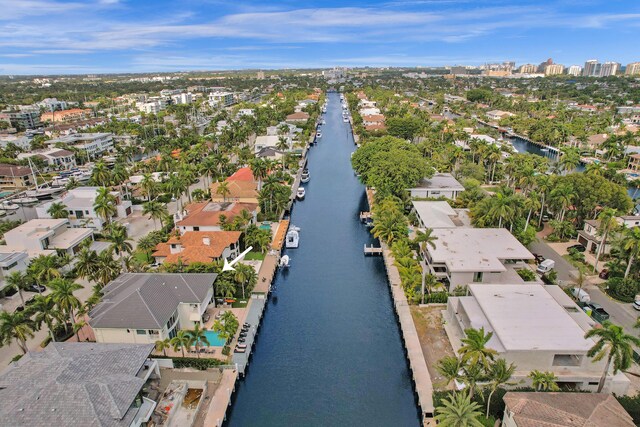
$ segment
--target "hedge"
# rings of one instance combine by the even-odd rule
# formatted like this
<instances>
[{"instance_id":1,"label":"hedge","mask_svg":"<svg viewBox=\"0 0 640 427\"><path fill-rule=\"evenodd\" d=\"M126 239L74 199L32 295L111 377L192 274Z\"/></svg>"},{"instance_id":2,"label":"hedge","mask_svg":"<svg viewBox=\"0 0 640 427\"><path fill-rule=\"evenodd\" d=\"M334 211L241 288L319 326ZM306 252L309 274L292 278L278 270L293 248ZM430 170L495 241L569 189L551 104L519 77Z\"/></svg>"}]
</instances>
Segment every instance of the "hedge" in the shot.
<instances>
[{"instance_id":1,"label":"hedge","mask_svg":"<svg viewBox=\"0 0 640 427\"><path fill-rule=\"evenodd\" d=\"M440 303L442 304L447 303L448 299L448 293L446 292L435 292L425 296L425 303Z\"/></svg>"},{"instance_id":2,"label":"hedge","mask_svg":"<svg viewBox=\"0 0 640 427\"><path fill-rule=\"evenodd\" d=\"M633 420L636 425L640 425L640 394L636 394L635 396L616 396L616 398L623 407L631 416Z\"/></svg>"},{"instance_id":3,"label":"hedge","mask_svg":"<svg viewBox=\"0 0 640 427\"><path fill-rule=\"evenodd\" d=\"M225 365L225 362L217 359L207 358L175 357L155 356L154 354L153 358L162 359L171 359L176 369L189 367L194 368L201 370L205 370L209 368L214 368L221 365Z\"/></svg>"}]
</instances>

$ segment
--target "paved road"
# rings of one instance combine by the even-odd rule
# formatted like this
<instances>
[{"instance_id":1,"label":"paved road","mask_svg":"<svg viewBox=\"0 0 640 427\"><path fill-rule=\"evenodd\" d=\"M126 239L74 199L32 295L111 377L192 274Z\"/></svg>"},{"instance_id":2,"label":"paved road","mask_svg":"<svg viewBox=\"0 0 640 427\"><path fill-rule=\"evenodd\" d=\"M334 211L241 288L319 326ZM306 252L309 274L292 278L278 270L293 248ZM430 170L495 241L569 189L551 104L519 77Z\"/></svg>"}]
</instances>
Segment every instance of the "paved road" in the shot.
<instances>
[{"instance_id":1,"label":"paved road","mask_svg":"<svg viewBox=\"0 0 640 427\"><path fill-rule=\"evenodd\" d=\"M540 239L537 240L537 241L531 244L529 248L532 253L540 254L546 259L552 259L556 262L555 268L558 274L558 280L563 281L573 281L577 274L577 269L567 261L547 244L547 243Z\"/></svg>"}]
</instances>

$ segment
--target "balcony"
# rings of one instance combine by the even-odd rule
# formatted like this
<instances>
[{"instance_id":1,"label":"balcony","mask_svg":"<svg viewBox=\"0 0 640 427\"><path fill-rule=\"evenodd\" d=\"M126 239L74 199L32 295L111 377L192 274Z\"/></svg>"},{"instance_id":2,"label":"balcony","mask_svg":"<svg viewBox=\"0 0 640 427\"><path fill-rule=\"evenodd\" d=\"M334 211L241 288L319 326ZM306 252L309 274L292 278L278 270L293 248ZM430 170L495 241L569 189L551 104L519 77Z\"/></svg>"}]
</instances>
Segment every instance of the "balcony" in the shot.
<instances>
[{"instance_id":1,"label":"balcony","mask_svg":"<svg viewBox=\"0 0 640 427\"><path fill-rule=\"evenodd\" d=\"M137 413L134 419L131 424L131 427L138 427L145 423L149 421L158 403L154 401L145 397L142 397L142 404L139 408Z\"/></svg>"}]
</instances>

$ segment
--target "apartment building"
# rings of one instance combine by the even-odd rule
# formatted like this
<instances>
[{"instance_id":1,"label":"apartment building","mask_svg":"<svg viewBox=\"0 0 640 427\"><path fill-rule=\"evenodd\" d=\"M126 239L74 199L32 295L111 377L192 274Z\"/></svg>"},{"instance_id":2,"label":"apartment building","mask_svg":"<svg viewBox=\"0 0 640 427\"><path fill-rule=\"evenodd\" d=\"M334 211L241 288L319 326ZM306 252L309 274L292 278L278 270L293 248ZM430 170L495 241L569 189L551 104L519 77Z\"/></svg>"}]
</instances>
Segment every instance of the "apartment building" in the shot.
<instances>
[{"instance_id":1,"label":"apartment building","mask_svg":"<svg viewBox=\"0 0 640 427\"><path fill-rule=\"evenodd\" d=\"M87 119L92 117L92 109L83 109L75 108L67 110L59 111L51 111L43 113L40 117L40 122L46 122L57 123L61 122L63 123Z\"/></svg>"},{"instance_id":2,"label":"apartment building","mask_svg":"<svg viewBox=\"0 0 640 427\"><path fill-rule=\"evenodd\" d=\"M233 105L235 101L234 99L234 95L232 92L220 91L212 91L208 96L208 100L209 104L213 107L227 107Z\"/></svg>"},{"instance_id":3,"label":"apartment building","mask_svg":"<svg viewBox=\"0 0 640 427\"><path fill-rule=\"evenodd\" d=\"M544 72L545 76L558 75L559 75L563 74L565 66L561 64L550 64L545 67Z\"/></svg>"},{"instance_id":4,"label":"apartment building","mask_svg":"<svg viewBox=\"0 0 640 427\"><path fill-rule=\"evenodd\" d=\"M89 159L93 160L108 152L113 151L113 135L110 133L75 133L46 141L46 144L50 146L54 146L59 143L75 147L80 150L84 151Z\"/></svg>"},{"instance_id":5,"label":"apartment building","mask_svg":"<svg viewBox=\"0 0 640 427\"><path fill-rule=\"evenodd\" d=\"M632 62L634 63L629 63L626 67L625 71L625 75L630 76L635 76L640 75L640 62Z\"/></svg>"},{"instance_id":6,"label":"apartment building","mask_svg":"<svg viewBox=\"0 0 640 427\"><path fill-rule=\"evenodd\" d=\"M23 110L19 111L6 111L0 112L0 121L5 121L9 122L11 126L19 130L35 129L41 126L40 112L37 110Z\"/></svg>"},{"instance_id":7,"label":"apartment building","mask_svg":"<svg viewBox=\"0 0 640 427\"><path fill-rule=\"evenodd\" d=\"M20 159L24 159L32 157L38 157L44 160L51 169L56 170L67 170L76 166L75 152L63 149L51 148L44 150L38 150L25 153L19 153L17 157Z\"/></svg>"},{"instance_id":8,"label":"apartment building","mask_svg":"<svg viewBox=\"0 0 640 427\"><path fill-rule=\"evenodd\" d=\"M580 76L582 73L582 67L578 65L571 65L568 69L568 70L567 74L573 76Z\"/></svg>"},{"instance_id":9,"label":"apartment building","mask_svg":"<svg viewBox=\"0 0 640 427\"><path fill-rule=\"evenodd\" d=\"M0 164L0 189L12 190L29 188L34 186L32 171L29 167L6 164Z\"/></svg>"}]
</instances>

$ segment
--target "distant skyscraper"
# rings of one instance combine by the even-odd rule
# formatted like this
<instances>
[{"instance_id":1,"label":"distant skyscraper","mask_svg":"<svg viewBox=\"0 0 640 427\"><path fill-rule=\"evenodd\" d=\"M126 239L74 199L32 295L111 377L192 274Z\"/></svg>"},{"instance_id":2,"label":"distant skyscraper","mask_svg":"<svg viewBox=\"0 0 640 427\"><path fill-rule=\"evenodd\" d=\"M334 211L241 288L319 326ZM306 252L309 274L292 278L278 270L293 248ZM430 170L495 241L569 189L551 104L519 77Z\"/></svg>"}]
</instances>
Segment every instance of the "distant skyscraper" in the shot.
<instances>
[{"instance_id":1,"label":"distant skyscraper","mask_svg":"<svg viewBox=\"0 0 640 427\"><path fill-rule=\"evenodd\" d=\"M573 65L569 67L568 71L568 75L576 76L580 76L582 73L582 67L578 65Z\"/></svg>"},{"instance_id":2,"label":"distant skyscraper","mask_svg":"<svg viewBox=\"0 0 640 427\"><path fill-rule=\"evenodd\" d=\"M599 77L600 75L601 65L598 61L598 60L593 59L595 60L590 60L586 61L583 70L583 76L592 77Z\"/></svg>"},{"instance_id":3,"label":"distant skyscraper","mask_svg":"<svg viewBox=\"0 0 640 427\"><path fill-rule=\"evenodd\" d=\"M522 64L519 70L520 73L525 74L531 74L536 72L536 65L532 64Z\"/></svg>"},{"instance_id":4,"label":"distant skyscraper","mask_svg":"<svg viewBox=\"0 0 640 427\"><path fill-rule=\"evenodd\" d=\"M625 71L625 75L640 75L640 62L634 62L628 64Z\"/></svg>"},{"instance_id":5,"label":"distant skyscraper","mask_svg":"<svg viewBox=\"0 0 640 427\"><path fill-rule=\"evenodd\" d=\"M544 71L545 75L549 76L554 75L559 75L563 73L564 71L564 66L561 64L550 64L546 66Z\"/></svg>"},{"instance_id":6,"label":"distant skyscraper","mask_svg":"<svg viewBox=\"0 0 640 427\"><path fill-rule=\"evenodd\" d=\"M547 66L554 64L552 58L548 58L545 62L543 62L538 66L537 71L537 72L542 73L544 73Z\"/></svg>"},{"instance_id":7,"label":"distant skyscraper","mask_svg":"<svg viewBox=\"0 0 640 427\"><path fill-rule=\"evenodd\" d=\"M604 77L611 76L615 76L618 71L620 68L620 64L616 62L604 62L606 63L602 64L600 72L600 76Z\"/></svg>"}]
</instances>

